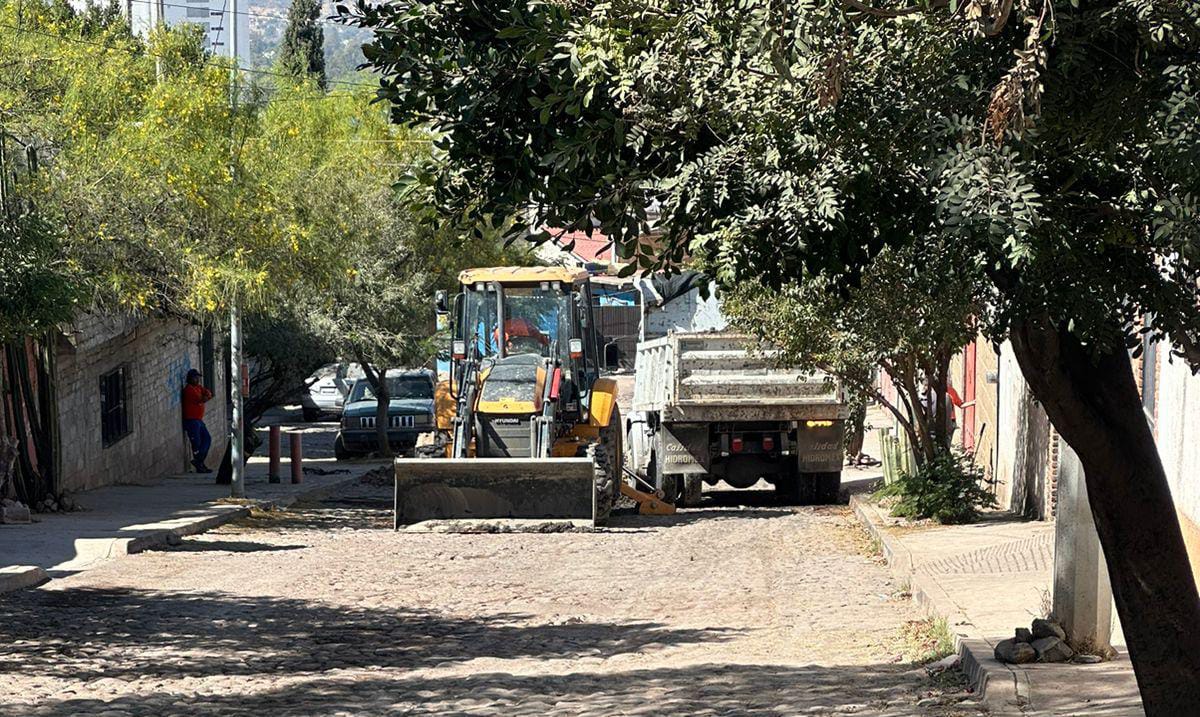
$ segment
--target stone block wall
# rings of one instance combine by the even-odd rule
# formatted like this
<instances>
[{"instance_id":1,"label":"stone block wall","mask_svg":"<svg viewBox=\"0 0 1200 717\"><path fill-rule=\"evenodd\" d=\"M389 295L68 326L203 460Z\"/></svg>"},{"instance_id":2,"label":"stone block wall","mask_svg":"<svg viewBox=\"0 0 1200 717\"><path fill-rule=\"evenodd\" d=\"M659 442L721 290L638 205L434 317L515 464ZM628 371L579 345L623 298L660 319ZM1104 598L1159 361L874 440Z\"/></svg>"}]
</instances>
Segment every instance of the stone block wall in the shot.
<instances>
[{"instance_id":1,"label":"stone block wall","mask_svg":"<svg viewBox=\"0 0 1200 717\"><path fill-rule=\"evenodd\" d=\"M188 443L182 430L181 391L188 369L201 369L200 327L174 320L115 318L83 318L64 334L57 351L56 385L61 443L60 491L72 492L110 485L147 483L168 474L190 471ZM126 372L126 408L129 433L107 447L102 442L100 377L123 365ZM227 440L226 394L221 347L217 345L214 358L215 376L205 376L205 384L214 391L214 399L207 405L206 422L214 441L207 464L216 470Z\"/></svg>"}]
</instances>

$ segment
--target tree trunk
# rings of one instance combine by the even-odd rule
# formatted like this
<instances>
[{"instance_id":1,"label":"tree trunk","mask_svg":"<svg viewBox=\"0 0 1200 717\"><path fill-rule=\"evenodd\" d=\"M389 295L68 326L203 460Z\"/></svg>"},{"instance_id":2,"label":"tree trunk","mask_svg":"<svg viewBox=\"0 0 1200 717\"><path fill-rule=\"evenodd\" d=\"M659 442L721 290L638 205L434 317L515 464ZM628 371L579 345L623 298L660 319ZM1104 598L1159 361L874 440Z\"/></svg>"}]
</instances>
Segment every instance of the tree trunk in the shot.
<instances>
[{"instance_id":1,"label":"tree trunk","mask_svg":"<svg viewBox=\"0 0 1200 717\"><path fill-rule=\"evenodd\" d=\"M376 413L376 430L378 445L378 455L385 457L391 457L392 453L388 436L390 399L386 382L386 369L375 370L360 351L356 356L371 386L377 402Z\"/></svg>"},{"instance_id":2,"label":"tree trunk","mask_svg":"<svg viewBox=\"0 0 1200 717\"><path fill-rule=\"evenodd\" d=\"M1113 592L1147 715L1192 715L1200 703L1200 601L1168 484L1151 430L1145 418L1128 354L1121 348L1096 357L1062 326L1056 326L1046 317L1015 324L1010 335L1015 355L1032 392L1041 402L1056 429L1078 454L1084 469L1090 504L1111 577Z\"/></svg>"}]
</instances>

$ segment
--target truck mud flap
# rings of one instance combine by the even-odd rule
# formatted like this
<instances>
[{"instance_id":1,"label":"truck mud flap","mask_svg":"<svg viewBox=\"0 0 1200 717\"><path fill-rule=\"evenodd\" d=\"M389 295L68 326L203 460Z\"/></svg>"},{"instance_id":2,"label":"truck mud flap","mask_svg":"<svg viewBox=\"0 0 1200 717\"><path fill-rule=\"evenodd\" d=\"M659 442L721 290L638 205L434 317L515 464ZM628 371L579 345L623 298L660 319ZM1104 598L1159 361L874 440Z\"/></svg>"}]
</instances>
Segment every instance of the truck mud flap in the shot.
<instances>
[{"instance_id":1,"label":"truck mud flap","mask_svg":"<svg viewBox=\"0 0 1200 717\"><path fill-rule=\"evenodd\" d=\"M595 481L592 461L587 458L468 458L464 459L396 459L395 466L394 524L396 528L428 520L457 519L550 519L595 521Z\"/></svg>"}]
</instances>

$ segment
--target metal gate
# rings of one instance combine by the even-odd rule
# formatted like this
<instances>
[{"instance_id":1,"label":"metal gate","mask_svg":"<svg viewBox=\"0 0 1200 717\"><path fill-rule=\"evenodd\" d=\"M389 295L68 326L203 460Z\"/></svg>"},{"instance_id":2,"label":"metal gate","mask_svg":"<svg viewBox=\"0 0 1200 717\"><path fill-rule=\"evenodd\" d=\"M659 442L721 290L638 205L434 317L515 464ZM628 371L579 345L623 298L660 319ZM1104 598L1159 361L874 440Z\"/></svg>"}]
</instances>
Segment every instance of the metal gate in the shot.
<instances>
[{"instance_id":1,"label":"metal gate","mask_svg":"<svg viewBox=\"0 0 1200 717\"><path fill-rule=\"evenodd\" d=\"M641 323L641 308L636 305L594 305L593 310L599 336L598 341L601 350L603 367L610 369L633 369Z\"/></svg>"}]
</instances>

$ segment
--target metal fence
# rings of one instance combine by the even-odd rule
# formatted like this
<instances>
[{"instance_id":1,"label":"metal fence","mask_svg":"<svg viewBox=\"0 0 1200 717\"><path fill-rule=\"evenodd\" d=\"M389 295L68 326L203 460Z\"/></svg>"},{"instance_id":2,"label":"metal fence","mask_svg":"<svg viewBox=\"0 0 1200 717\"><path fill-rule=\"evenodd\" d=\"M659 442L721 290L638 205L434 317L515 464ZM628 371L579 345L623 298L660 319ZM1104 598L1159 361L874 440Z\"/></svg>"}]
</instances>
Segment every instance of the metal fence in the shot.
<instances>
[{"instance_id":1,"label":"metal fence","mask_svg":"<svg viewBox=\"0 0 1200 717\"><path fill-rule=\"evenodd\" d=\"M618 368L633 369L638 341L640 335L641 309L638 305L593 305L593 311L599 336L598 340L605 367L612 369Z\"/></svg>"}]
</instances>

